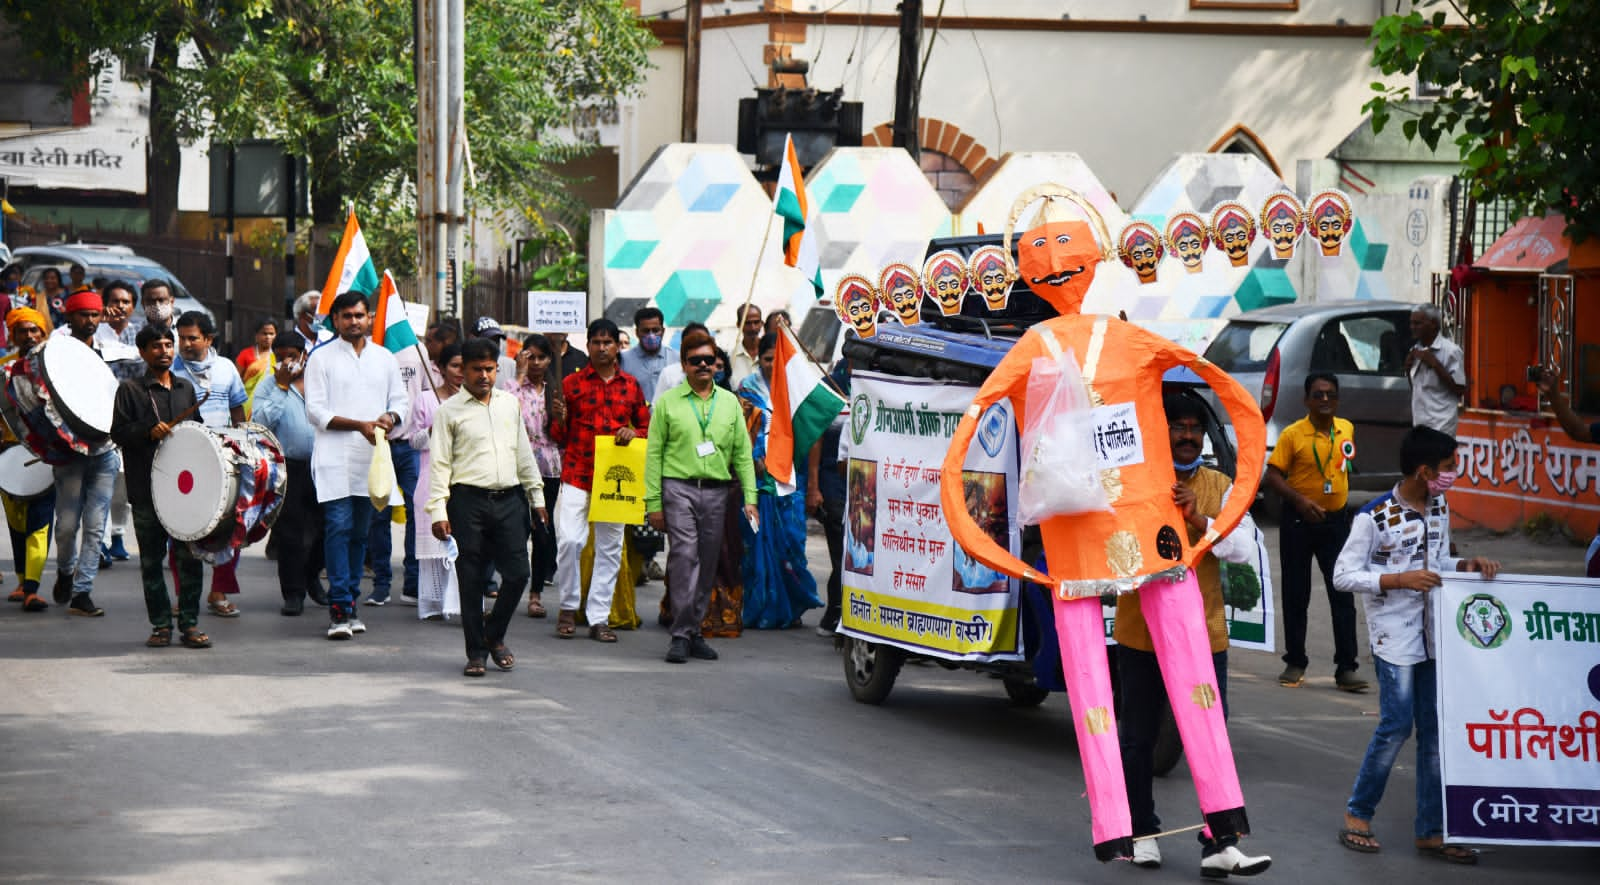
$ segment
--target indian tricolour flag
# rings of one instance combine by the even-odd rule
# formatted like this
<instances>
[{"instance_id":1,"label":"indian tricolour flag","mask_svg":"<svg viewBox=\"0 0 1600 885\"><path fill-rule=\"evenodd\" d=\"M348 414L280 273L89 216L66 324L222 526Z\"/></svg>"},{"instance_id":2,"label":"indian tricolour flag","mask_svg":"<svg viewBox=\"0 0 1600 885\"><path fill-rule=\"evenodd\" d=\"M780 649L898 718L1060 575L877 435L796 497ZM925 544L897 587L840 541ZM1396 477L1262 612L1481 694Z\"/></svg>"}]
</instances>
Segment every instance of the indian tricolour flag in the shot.
<instances>
[{"instance_id":1,"label":"indian tricolour flag","mask_svg":"<svg viewBox=\"0 0 1600 885\"><path fill-rule=\"evenodd\" d=\"M820 298L823 293L816 239L818 228L816 208L808 199L801 167L790 136L786 136L785 155L781 168L775 202L776 213L783 221L783 247L785 264L799 270L812 285L815 297Z\"/></svg>"},{"instance_id":2,"label":"indian tricolour flag","mask_svg":"<svg viewBox=\"0 0 1600 885\"><path fill-rule=\"evenodd\" d=\"M386 269L379 286L371 337L372 341L393 353L399 353L405 348L415 346L419 343L408 317L405 303L399 294L393 276Z\"/></svg>"},{"instance_id":3,"label":"indian tricolour flag","mask_svg":"<svg viewBox=\"0 0 1600 885\"><path fill-rule=\"evenodd\" d=\"M349 214L345 230L323 289L318 309L318 316L326 316L330 312L332 303L338 295L354 290L370 295L378 289L380 280L363 236L353 208Z\"/></svg>"},{"instance_id":4,"label":"indian tricolour flag","mask_svg":"<svg viewBox=\"0 0 1600 885\"><path fill-rule=\"evenodd\" d=\"M776 482L781 496L796 492L794 464L796 453L807 453L846 404L845 398L829 383L820 367L809 357L788 326L780 323L770 387L773 409L765 466Z\"/></svg>"}]
</instances>

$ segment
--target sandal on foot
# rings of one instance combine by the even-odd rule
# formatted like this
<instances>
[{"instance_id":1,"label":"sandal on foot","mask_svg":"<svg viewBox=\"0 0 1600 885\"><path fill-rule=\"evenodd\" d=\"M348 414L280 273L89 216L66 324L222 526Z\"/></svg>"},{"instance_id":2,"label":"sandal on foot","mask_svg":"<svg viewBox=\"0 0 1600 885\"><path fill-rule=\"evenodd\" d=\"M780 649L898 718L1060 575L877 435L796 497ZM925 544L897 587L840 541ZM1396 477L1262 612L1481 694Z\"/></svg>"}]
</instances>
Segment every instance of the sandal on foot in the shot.
<instances>
[{"instance_id":1,"label":"sandal on foot","mask_svg":"<svg viewBox=\"0 0 1600 885\"><path fill-rule=\"evenodd\" d=\"M590 627L589 632L589 638L602 643L616 643L618 639L617 635L606 625L595 625Z\"/></svg>"},{"instance_id":2,"label":"sandal on foot","mask_svg":"<svg viewBox=\"0 0 1600 885\"><path fill-rule=\"evenodd\" d=\"M147 639L145 643L146 647L153 648L163 648L171 646L171 635L172 631L170 627L162 627L158 628L153 628L151 634Z\"/></svg>"},{"instance_id":3,"label":"sandal on foot","mask_svg":"<svg viewBox=\"0 0 1600 885\"><path fill-rule=\"evenodd\" d=\"M473 659L468 661L463 670L463 675L469 677L482 677L486 675L486 671L485 662L480 659Z\"/></svg>"},{"instance_id":4,"label":"sandal on foot","mask_svg":"<svg viewBox=\"0 0 1600 885\"><path fill-rule=\"evenodd\" d=\"M212 643L208 635L195 628L191 627L182 631L181 642L184 647L192 649L204 649L212 647Z\"/></svg>"},{"instance_id":5,"label":"sandal on foot","mask_svg":"<svg viewBox=\"0 0 1600 885\"><path fill-rule=\"evenodd\" d=\"M19 603L24 602L29 594L26 591L22 586L19 586L11 592L8 597L8 602L15 602Z\"/></svg>"},{"instance_id":6,"label":"sandal on foot","mask_svg":"<svg viewBox=\"0 0 1600 885\"><path fill-rule=\"evenodd\" d=\"M239 609L226 599L211 601L207 601L207 610L215 616L223 618L235 618L239 617L241 613Z\"/></svg>"},{"instance_id":7,"label":"sandal on foot","mask_svg":"<svg viewBox=\"0 0 1600 885\"><path fill-rule=\"evenodd\" d=\"M38 612L48 610L49 604L36 594L29 594L24 598L21 609L25 612Z\"/></svg>"},{"instance_id":8,"label":"sandal on foot","mask_svg":"<svg viewBox=\"0 0 1600 885\"><path fill-rule=\"evenodd\" d=\"M568 639L576 638L576 612L563 610L559 613L556 634L559 638Z\"/></svg>"},{"instance_id":9,"label":"sandal on foot","mask_svg":"<svg viewBox=\"0 0 1600 885\"><path fill-rule=\"evenodd\" d=\"M539 598L534 597L529 599L527 606L527 613L529 617L539 619L547 618L547 611Z\"/></svg>"},{"instance_id":10,"label":"sandal on foot","mask_svg":"<svg viewBox=\"0 0 1600 885\"><path fill-rule=\"evenodd\" d=\"M515 662L515 656L503 642L488 649L490 657L498 669L505 671L509 671L513 669Z\"/></svg>"},{"instance_id":11,"label":"sandal on foot","mask_svg":"<svg viewBox=\"0 0 1600 885\"><path fill-rule=\"evenodd\" d=\"M1339 841L1345 848L1362 853L1377 853L1381 850L1381 846L1376 839L1370 829L1344 828L1339 831Z\"/></svg>"},{"instance_id":12,"label":"sandal on foot","mask_svg":"<svg viewBox=\"0 0 1600 885\"><path fill-rule=\"evenodd\" d=\"M1478 863L1479 854L1477 850L1465 846L1450 844L1435 844L1418 842L1416 846L1418 852L1423 855L1443 860L1450 863L1469 865L1474 865Z\"/></svg>"}]
</instances>

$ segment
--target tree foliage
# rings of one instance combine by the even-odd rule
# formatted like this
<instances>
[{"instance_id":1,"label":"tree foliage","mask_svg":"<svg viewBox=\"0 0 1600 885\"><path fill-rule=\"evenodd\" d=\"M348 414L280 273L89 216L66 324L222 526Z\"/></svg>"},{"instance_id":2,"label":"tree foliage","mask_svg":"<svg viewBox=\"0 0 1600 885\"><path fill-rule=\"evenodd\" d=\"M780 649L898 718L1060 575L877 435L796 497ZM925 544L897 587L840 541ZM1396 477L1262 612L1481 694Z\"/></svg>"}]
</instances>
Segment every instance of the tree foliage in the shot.
<instances>
[{"instance_id":1,"label":"tree foliage","mask_svg":"<svg viewBox=\"0 0 1600 885\"><path fill-rule=\"evenodd\" d=\"M252 138L279 138L310 159L313 220L337 226L347 206L357 207L373 252L398 271L415 263L416 96L414 63L413 0L85 0L66 5L56 0L5 0L0 8L22 44L39 56L82 72L69 89L88 82L115 58L149 72L152 88L162 90L161 121L152 112L153 162L158 127L166 125L177 139L224 143ZM652 37L621 0L466 0L464 117L476 179L469 183L469 201L476 209L528 217L535 225L567 206L566 183L553 167L583 154L587 148L560 135L573 108L613 101L634 92L642 81ZM167 69L145 60L163 44L184 49ZM150 183L153 203L157 187L177 189L174 181Z\"/></svg>"},{"instance_id":2,"label":"tree foliage","mask_svg":"<svg viewBox=\"0 0 1600 885\"><path fill-rule=\"evenodd\" d=\"M1593 23L1600 19L1600 0L1426 0L1408 14L1381 17L1375 24L1371 38L1375 66L1387 75L1406 74L1441 88L1443 94L1416 113L1398 106L1411 98L1412 87L1372 84L1377 95L1367 103L1375 130L1381 130L1395 113L1406 112L1402 128L1407 139L1420 138L1433 149L1446 134L1452 133L1474 198L1507 200L1516 216L1561 212L1569 219L1568 235L1578 240L1600 232L1600 166L1594 162L1600 142L1600 93L1593 88L1592 74L1600 68L1600 42L1593 38Z\"/></svg>"}]
</instances>

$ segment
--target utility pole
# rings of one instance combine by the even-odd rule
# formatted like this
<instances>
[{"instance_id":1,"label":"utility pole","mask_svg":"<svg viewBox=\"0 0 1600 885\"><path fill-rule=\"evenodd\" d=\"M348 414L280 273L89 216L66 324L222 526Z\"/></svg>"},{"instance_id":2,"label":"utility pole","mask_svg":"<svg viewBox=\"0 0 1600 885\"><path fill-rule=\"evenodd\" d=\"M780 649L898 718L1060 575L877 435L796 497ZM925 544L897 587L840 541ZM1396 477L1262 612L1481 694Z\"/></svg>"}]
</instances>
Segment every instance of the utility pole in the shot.
<instances>
[{"instance_id":1,"label":"utility pole","mask_svg":"<svg viewBox=\"0 0 1600 885\"><path fill-rule=\"evenodd\" d=\"M919 74L920 34L922 23L922 0L900 0L899 53L895 97L895 113L892 127L893 145L905 148L914 160L920 160L919 126Z\"/></svg>"},{"instance_id":2,"label":"utility pole","mask_svg":"<svg viewBox=\"0 0 1600 885\"><path fill-rule=\"evenodd\" d=\"M688 0L686 18L684 68L683 78L681 142L692 143L697 142L698 126L698 98L701 62L702 26L702 0Z\"/></svg>"},{"instance_id":3,"label":"utility pole","mask_svg":"<svg viewBox=\"0 0 1600 885\"><path fill-rule=\"evenodd\" d=\"M438 52L440 23L436 0L415 0L416 24L414 54L414 78L418 95L417 132L418 140L416 201L419 250L418 271L418 294L421 301L440 307L442 303L436 284L436 272L440 265L440 240L435 227L435 217L439 210L436 194L438 144L435 132L435 122L439 115L440 96L435 85L439 65Z\"/></svg>"}]
</instances>

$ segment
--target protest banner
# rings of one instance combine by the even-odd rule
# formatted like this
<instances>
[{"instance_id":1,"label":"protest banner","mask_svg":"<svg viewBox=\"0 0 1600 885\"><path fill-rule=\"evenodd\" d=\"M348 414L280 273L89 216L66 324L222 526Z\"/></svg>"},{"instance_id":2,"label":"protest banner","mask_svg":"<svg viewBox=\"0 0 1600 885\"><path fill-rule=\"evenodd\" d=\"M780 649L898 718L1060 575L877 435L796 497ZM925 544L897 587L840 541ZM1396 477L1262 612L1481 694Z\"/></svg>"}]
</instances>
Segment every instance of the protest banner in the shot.
<instances>
[{"instance_id":1,"label":"protest banner","mask_svg":"<svg viewBox=\"0 0 1600 885\"><path fill-rule=\"evenodd\" d=\"M527 296L528 310L528 328L536 332L561 332L583 334L587 328L587 292L529 291Z\"/></svg>"},{"instance_id":2,"label":"protest banner","mask_svg":"<svg viewBox=\"0 0 1600 885\"><path fill-rule=\"evenodd\" d=\"M1022 660L1017 582L969 558L953 541L940 506L940 469L951 437L977 388L927 380L895 378L863 370L854 374L849 423L846 520L841 633L949 660ZM1008 401L993 405L983 416L963 475L968 509L997 542L1018 554L1022 542L1015 512L1018 472L1016 426Z\"/></svg>"},{"instance_id":3,"label":"protest banner","mask_svg":"<svg viewBox=\"0 0 1600 885\"><path fill-rule=\"evenodd\" d=\"M423 303L404 302L408 321L416 337L420 340L425 338L430 315L430 305Z\"/></svg>"},{"instance_id":4,"label":"protest banner","mask_svg":"<svg viewBox=\"0 0 1600 885\"><path fill-rule=\"evenodd\" d=\"M645 520L645 471L646 441L640 437L624 447L616 445L614 436L604 435L595 437L595 470L592 484L589 521L596 523L642 524Z\"/></svg>"},{"instance_id":5,"label":"protest banner","mask_svg":"<svg viewBox=\"0 0 1600 885\"><path fill-rule=\"evenodd\" d=\"M1474 574L1450 573L1433 595L1433 620L1437 627L1438 705L1446 838L1468 842L1581 846L1600 846L1600 593L1593 580L1514 575L1485 580Z\"/></svg>"}]
</instances>

